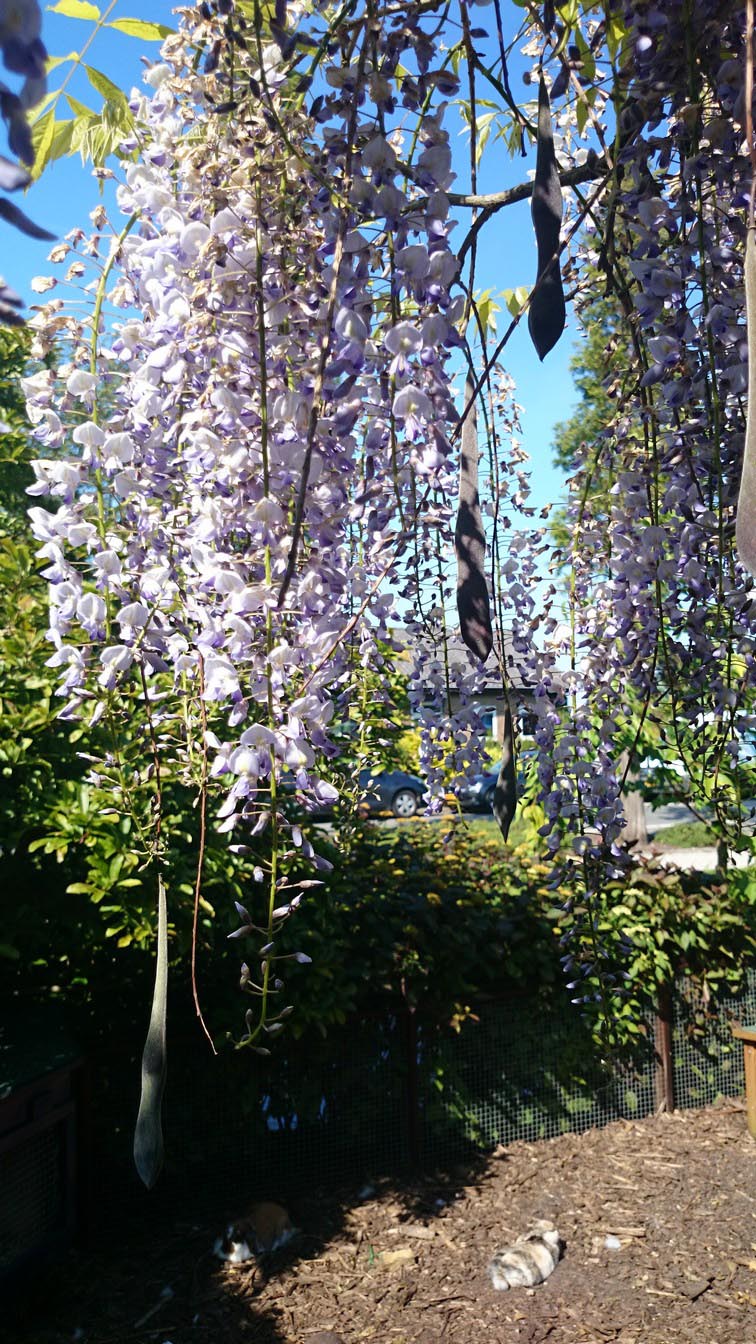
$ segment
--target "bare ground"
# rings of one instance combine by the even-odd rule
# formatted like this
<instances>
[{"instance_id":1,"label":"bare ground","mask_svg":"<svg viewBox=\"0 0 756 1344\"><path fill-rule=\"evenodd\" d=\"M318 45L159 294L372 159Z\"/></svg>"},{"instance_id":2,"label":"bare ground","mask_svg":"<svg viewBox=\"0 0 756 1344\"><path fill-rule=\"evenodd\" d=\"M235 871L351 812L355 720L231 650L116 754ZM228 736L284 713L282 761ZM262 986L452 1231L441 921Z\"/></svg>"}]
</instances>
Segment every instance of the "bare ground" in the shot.
<instances>
[{"instance_id":1,"label":"bare ground","mask_svg":"<svg viewBox=\"0 0 756 1344\"><path fill-rule=\"evenodd\" d=\"M21 1344L229 1344L304 1344L317 1330L336 1330L346 1344L460 1344L479 1340L511 1344L756 1344L756 1144L747 1132L743 1104L727 1103L720 1108L674 1113L538 1143L510 1145L475 1169L383 1188L358 1199L355 1191L315 1194L291 1202L291 1214L303 1231L295 1243L266 1266L225 1266L212 1259L210 1248L230 1210L211 1218L175 1218L160 1226L115 1227L94 1251L68 1255L38 1280L15 1320L4 1316L0 1340ZM549 1280L538 1288L495 1293L486 1275L489 1257L542 1216L554 1221L566 1244L565 1256ZM606 1248L607 1235L619 1241L619 1249Z\"/></svg>"}]
</instances>

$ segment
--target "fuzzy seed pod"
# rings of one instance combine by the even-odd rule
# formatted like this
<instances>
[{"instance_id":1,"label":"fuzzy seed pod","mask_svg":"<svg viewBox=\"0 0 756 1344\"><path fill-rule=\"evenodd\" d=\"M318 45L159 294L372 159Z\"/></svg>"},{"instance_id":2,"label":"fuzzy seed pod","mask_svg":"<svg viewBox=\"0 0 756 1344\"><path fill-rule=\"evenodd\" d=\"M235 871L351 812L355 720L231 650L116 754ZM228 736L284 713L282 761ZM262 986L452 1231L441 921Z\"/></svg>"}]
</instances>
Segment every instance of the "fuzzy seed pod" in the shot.
<instances>
[{"instance_id":1,"label":"fuzzy seed pod","mask_svg":"<svg viewBox=\"0 0 756 1344\"><path fill-rule=\"evenodd\" d=\"M459 501L455 532L455 545L457 560L457 603L461 636L466 645L476 657L485 662L494 646L488 589L485 574L486 545L479 499L477 418L473 399L474 383L468 374L465 393L465 405L470 408L463 426L460 458Z\"/></svg>"},{"instance_id":2,"label":"fuzzy seed pod","mask_svg":"<svg viewBox=\"0 0 756 1344\"><path fill-rule=\"evenodd\" d=\"M556 345L565 325L565 302L558 256L560 227L562 216L562 196L555 154L549 96L542 76L539 85L538 135L536 169L531 210L538 251L537 280L530 302L528 320L529 331L540 360Z\"/></svg>"}]
</instances>

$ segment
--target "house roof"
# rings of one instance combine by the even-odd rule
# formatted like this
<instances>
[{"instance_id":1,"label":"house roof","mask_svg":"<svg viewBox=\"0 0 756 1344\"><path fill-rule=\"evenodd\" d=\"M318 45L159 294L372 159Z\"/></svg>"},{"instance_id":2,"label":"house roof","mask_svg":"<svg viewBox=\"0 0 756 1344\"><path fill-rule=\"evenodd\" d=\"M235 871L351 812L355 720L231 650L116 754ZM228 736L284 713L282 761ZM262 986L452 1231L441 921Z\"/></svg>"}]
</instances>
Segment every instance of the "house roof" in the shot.
<instances>
[{"instance_id":1,"label":"house roof","mask_svg":"<svg viewBox=\"0 0 756 1344\"><path fill-rule=\"evenodd\" d=\"M514 633L510 630L505 630L502 643L502 654L507 673L509 685L512 690L531 691L535 688L524 664L523 655L517 653L514 647ZM496 643L484 667L485 681L480 688L480 693L502 695L502 681ZM450 670L470 671L470 656L467 649L459 634L449 636L447 645ZM395 640L406 649L408 656L412 647L413 635L405 630L396 630L392 632Z\"/></svg>"},{"instance_id":2,"label":"house roof","mask_svg":"<svg viewBox=\"0 0 756 1344\"><path fill-rule=\"evenodd\" d=\"M485 678L484 690L501 693L502 683L500 668L500 660L504 663L510 687L515 690L533 690L533 683L524 664L523 655L516 652L514 645L514 633L510 630L505 630L501 646L495 645L484 666ZM468 651L460 636L451 636L448 642L448 654L451 668L460 667L466 669L469 665L469 656ZM501 651L501 659L499 655L499 646Z\"/></svg>"}]
</instances>

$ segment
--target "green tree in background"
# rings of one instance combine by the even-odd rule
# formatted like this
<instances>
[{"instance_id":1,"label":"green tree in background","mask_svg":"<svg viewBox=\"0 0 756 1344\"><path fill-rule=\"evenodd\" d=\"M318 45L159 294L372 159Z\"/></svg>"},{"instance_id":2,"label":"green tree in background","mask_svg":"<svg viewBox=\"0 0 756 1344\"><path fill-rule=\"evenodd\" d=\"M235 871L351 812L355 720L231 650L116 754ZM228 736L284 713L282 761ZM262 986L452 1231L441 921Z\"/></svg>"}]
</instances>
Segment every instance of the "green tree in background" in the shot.
<instances>
[{"instance_id":1,"label":"green tree in background","mask_svg":"<svg viewBox=\"0 0 756 1344\"><path fill-rule=\"evenodd\" d=\"M25 412L25 400L20 381L28 366L30 338L24 327L0 327L0 536L3 540L11 534L18 537L28 536L28 526L25 516L26 503L25 488L34 478L29 466L28 424Z\"/></svg>"},{"instance_id":2,"label":"green tree in background","mask_svg":"<svg viewBox=\"0 0 756 1344\"><path fill-rule=\"evenodd\" d=\"M573 413L554 427L552 449L553 462L563 471L566 481L575 476L586 457L584 444L588 446L592 471L580 484L590 494L594 509L600 503L602 515L610 508L611 471L603 465L604 452L612 443L618 412L629 392L628 382L637 383L625 316L617 297L598 294L579 313L580 333L569 365L579 400ZM571 532L564 505L553 514L552 533L568 564ZM597 292L601 286L601 277L596 276Z\"/></svg>"}]
</instances>

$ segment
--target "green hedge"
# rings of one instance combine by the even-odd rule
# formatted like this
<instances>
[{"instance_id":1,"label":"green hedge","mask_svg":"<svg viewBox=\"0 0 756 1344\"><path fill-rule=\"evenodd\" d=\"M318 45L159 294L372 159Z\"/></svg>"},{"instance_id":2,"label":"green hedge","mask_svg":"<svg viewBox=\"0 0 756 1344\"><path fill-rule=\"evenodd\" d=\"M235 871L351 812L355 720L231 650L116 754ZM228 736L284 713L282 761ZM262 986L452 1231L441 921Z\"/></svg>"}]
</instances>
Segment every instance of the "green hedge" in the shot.
<instances>
[{"instance_id":1,"label":"green hedge","mask_svg":"<svg viewBox=\"0 0 756 1344\"><path fill-rule=\"evenodd\" d=\"M550 865L535 858L531 846L508 847L488 829L463 826L445 845L440 823L420 822L391 828L368 824L358 830L344 855L322 834L318 847L335 865L322 888L313 888L281 933L279 951L304 951L313 961L308 967L285 961L283 999L295 1006L287 1029L296 1036L328 1029L356 1013L371 1012L403 999L440 1024L458 1025L485 998L517 993L586 1017L598 1038L620 1050L637 1038L659 986L686 972L707 994L738 987L744 966L756 960L756 885L749 869L730 873L726 878L638 866L585 903L579 869L568 884L554 889ZM120 1018L146 1017L152 971L154 907L152 884L128 864L129 834L91 814L89 831L76 819L79 835L56 863L53 855L18 853L0 862L0 880L10 897L5 937L12 937L17 957L6 962L8 990L62 1000L99 1034L115 1028ZM237 985L240 961L254 962L256 946L226 939L238 922L232 901L241 899L253 909L257 886L248 880L249 865L218 845L210 852L201 921L198 965L201 994L215 1032L240 1036L246 1002ZM193 1017L188 984L193 835L177 824L172 873L173 1021ZM99 865L100 881L91 883L92 846ZM89 865L90 879L76 881L77 869ZM178 793L174 801L177 823L182 821Z\"/></svg>"}]
</instances>

